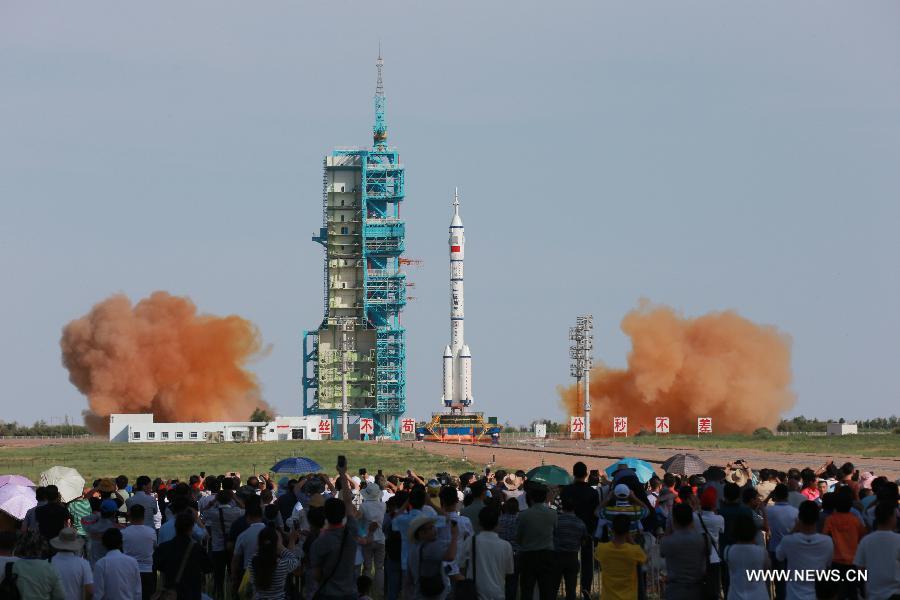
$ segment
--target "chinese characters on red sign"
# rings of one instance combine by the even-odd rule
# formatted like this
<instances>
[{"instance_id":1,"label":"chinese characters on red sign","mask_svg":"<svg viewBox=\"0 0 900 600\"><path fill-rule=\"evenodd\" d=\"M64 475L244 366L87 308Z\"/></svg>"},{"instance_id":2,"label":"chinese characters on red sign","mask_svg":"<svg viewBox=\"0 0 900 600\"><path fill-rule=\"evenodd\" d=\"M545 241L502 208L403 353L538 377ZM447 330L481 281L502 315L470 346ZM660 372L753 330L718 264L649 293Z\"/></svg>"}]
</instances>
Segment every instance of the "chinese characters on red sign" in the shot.
<instances>
[{"instance_id":1,"label":"chinese characters on red sign","mask_svg":"<svg viewBox=\"0 0 900 600\"><path fill-rule=\"evenodd\" d=\"M655 432L665 434L669 433L670 429L670 422L669 417L656 417Z\"/></svg>"},{"instance_id":2,"label":"chinese characters on red sign","mask_svg":"<svg viewBox=\"0 0 900 600\"><path fill-rule=\"evenodd\" d=\"M584 433L584 418L575 416L570 418L570 429L571 433Z\"/></svg>"},{"instance_id":3,"label":"chinese characters on red sign","mask_svg":"<svg viewBox=\"0 0 900 600\"><path fill-rule=\"evenodd\" d=\"M712 433L712 419L708 417L700 417L697 421L697 430L698 434L707 433Z\"/></svg>"},{"instance_id":4,"label":"chinese characters on red sign","mask_svg":"<svg viewBox=\"0 0 900 600\"><path fill-rule=\"evenodd\" d=\"M613 424L613 434L627 434L628 428L628 417L614 417Z\"/></svg>"}]
</instances>

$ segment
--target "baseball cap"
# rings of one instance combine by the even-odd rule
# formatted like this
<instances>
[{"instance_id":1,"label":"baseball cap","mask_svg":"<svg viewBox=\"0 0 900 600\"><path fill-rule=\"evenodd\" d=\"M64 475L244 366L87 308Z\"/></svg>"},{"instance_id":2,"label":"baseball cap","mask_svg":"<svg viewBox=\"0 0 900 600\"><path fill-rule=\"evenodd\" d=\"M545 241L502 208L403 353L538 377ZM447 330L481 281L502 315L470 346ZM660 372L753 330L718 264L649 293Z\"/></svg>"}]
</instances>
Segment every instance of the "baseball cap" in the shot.
<instances>
[{"instance_id":1,"label":"baseball cap","mask_svg":"<svg viewBox=\"0 0 900 600\"><path fill-rule=\"evenodd\" d=\"M614 489L614 496L621 498L625 498L629 496L631 492L630 488L624 484L617 484Z\"/></svg>"},{"instance_id":2,"label":"baseball cap","mask_svg":"<svg viewBox=\"0 0 900 600\"><path fill-rule=\"evenodd\" d=\"M114 500L110 499L105 499L100 505L100 510L101 514L106 513L116 513L118 510L118 506Z\"/></svg>"}]
</instances>

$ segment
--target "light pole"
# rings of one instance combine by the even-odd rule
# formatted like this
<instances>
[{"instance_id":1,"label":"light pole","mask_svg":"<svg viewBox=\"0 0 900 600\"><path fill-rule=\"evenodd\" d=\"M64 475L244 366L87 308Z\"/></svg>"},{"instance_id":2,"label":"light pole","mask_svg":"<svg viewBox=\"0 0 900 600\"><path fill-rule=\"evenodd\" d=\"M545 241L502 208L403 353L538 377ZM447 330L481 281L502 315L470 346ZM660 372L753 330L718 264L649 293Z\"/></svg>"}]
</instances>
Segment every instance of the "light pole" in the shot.
<instances>
[{"instance_id":1,"label":"light pole","mask_svg":"<svg viewBox=\"0 0 900 600\"><path fill-rule=\"evenodd\" d=\"M592 366L593 330L592 315L588 314L576 317L576 326L569 329L569 338L573 343L570 347L569 353L571 360L570 373L576 380L576 393L583 383L584 389L583 393L584 429L584 439L590 439L590 420L591 404L589 388L590 372Z\"/></svg>"},{"instance_id":2,"label":"light pole","mask_svg":"<svg viewBox=\"0 0 900 600\"><path fill-rule=\"evenodd\" d=\"M349 411L348 396L347 373L350 369L350 361L348 355L354 348L353 338L347 333L353 331L355 320L351 317L345 317L340 320L341 338L340 346L341 358L341 378L342 400L342 439L349 440Z\"/></svg>"}]
</instances>

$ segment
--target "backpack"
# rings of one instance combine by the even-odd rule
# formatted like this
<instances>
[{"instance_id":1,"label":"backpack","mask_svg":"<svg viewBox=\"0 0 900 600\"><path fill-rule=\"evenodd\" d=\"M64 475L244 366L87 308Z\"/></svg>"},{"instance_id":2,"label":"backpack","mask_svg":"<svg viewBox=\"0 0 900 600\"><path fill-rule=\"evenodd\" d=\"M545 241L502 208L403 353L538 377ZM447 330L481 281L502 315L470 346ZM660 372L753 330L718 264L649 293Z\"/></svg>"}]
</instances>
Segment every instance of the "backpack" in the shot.
<instances>
[{"instance_id":1,"label":"backpack","mask_svg":"<svg viewBox=\"0 0 900 600\"><path fill-rule=\"evenodd\" d=\"M7 600L21 600L22 597L16 583L18 575L14 574L13 571L14 561L8 561L5 566L4 578L0 582L0 598Z\"/></svg>"}]
</instances>

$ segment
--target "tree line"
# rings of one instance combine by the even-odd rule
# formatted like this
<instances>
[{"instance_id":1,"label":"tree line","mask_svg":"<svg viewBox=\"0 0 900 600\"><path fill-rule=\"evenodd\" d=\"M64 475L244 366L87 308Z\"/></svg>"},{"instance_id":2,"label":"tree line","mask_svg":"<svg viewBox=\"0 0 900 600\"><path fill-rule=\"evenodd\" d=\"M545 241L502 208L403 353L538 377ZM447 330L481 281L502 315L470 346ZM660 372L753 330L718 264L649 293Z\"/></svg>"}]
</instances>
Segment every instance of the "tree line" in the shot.
<instances>
[{"instance_id":1,"label":"tree line","mask_svg":"<svg viewBox=\"0 0 900 600\"><path fill-rule=\"evenodd\" d=\"M49 424L42 420L38 420L31 426L23 425L16 422L6 422L0 421L0 436L5 437L28 436L71 436L86 435L90 433L88 429L84 425L66 424Z\"/></svg>"}]
</instances>

